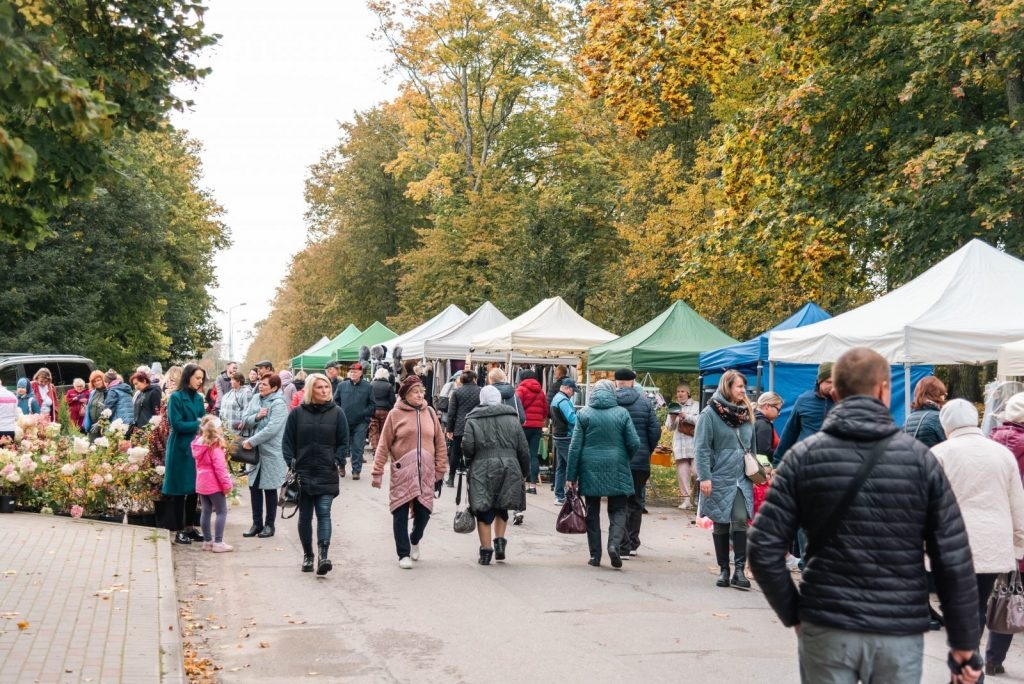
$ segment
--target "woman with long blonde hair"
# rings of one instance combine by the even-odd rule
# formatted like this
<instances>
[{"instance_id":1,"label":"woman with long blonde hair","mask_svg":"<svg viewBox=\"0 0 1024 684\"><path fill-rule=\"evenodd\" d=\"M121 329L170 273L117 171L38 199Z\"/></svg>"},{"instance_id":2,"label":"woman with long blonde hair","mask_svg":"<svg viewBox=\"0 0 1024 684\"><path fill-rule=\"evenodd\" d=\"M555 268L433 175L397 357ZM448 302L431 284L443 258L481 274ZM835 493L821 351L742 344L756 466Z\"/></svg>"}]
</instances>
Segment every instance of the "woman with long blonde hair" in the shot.
<instances>
[{"instance_id":1,"label":"woman with long blonde hair","mask_svg":"<svg viewBox=\"0 0 1024 684\"><path fill-rule=\"evenodd\" d=\"M748 520L753 517L753 483L745 476L744 452L755 453L754 434L754 410L746 394L746 377L738 371L728 370L722 376L717 390L700 415L695 430L695 458L700 490L699 511L714 522L713 535L715 552L720 571L716 586L749 589L751 585L744 573L746 557L746 539ZM729 554L730 536L734 553L735 569L730 582L729 574Z\"/></svg>"}]
</instances>

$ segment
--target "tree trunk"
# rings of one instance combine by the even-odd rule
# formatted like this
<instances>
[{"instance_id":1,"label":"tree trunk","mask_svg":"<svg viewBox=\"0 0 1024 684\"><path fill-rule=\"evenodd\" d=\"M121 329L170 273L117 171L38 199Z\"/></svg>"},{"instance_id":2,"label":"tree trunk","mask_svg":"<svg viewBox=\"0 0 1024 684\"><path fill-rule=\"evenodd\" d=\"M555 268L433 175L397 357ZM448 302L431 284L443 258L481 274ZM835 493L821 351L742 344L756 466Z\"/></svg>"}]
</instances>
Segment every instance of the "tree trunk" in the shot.
<instances>
[{"instance_id":1,"label":"tree trunk","mask_svg":"<svg viewBox=\"0 0 1024 684\"><path fill-rule=\"evenodd\" d=\"M983 392L981 384L981 366L958 365L950 367L949 381L947 385L947 397L952 398L963 398L973 402L983 402Z\"/></svg>"},{"instance_id":2,"label":"tree trunk","mask_svg":"<svg viewBox=\"0 0 1024 684\"><path fill-rule=\"evenodd\" d=\"M1011 122L1013 122L1013 130L1019 135L1024 125L1024 70L1021 63L1017 63L1012 73L1008 77L1006 81L1006 90L1008 110Z\"/></svg>"}]
</instances>

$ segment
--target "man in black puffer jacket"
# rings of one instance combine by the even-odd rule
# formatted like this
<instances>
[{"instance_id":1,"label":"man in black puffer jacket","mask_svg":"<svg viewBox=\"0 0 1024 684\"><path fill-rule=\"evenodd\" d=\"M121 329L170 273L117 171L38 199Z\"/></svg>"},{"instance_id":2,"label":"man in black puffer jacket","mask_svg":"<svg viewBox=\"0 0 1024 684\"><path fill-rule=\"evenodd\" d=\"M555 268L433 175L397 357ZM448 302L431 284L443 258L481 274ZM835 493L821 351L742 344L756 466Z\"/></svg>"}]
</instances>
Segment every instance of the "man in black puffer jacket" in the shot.
<instances>
[{"instance_id":1,"label":"man in black puffer jacket","mask_svg":"<svg viewBox=\"0 0 1024 684\"><path fill-rule=\"evenodd\" d=\"M888 408L891 396L888 362L867 348L855 348L843 354L834 366L832 377L840 403L827 415L822 431L795 445L782 462L749 534L748 558L752 572L784 626L793 626L798 635L802 682L830 681L835 673L852 673L851 681L920 682L922 669L923 633L929 630L928 591L923 554L929 556L944 614L952 657L964 664L973 656L980 639L977 589L967 536L958 504L941 467L928 449L895 426ZM823 530L872 449L887 438L883 451L831 535ZM793 582L783 560L799 527L807 531L809 553L799 589ZM965 667L966 681L974 681L978 670Z\"/></svg>"},{"instance_id":2,"label":"man in black puffer jacket","mask_svg":"<svg viewBox=\"0 0 1024 684\"><path fill-rule=\"evenodd\" d=\"M616 393L617 404L628 411L639 439L639 446L630 459L630 468L634 485L634 494L628 497L628 509L626 523L626 530L620 552L622 558L635 557L641 544L640 539L646 484L650 477L650 459L654 449L658 444L661 434L661 424L657 417L652 403L635 384L636 373L627 367L615 371Z\"/></svg>"}]
</instances>

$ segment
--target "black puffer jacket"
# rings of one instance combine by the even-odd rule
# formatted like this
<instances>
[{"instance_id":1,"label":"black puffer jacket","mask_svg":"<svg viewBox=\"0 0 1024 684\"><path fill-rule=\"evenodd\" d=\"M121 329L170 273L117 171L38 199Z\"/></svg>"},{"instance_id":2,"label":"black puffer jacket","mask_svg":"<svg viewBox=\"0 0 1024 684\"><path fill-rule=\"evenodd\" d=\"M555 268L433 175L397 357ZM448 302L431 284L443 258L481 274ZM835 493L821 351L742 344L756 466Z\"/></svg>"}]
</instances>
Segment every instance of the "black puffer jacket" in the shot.
<instances>
[{"instance_id":1,"label":"black puffer jacket","mask_svg":"<svg viewBox=\"0 0 1024 684\"><path fill-rule=\"evenodd\" d=\"M386 379L376 379L371 382L371 395L377 410L391 410L394 406L396 402L396 395L393 383Z\"/></svg>"},{"instance_id":2,"label":"black puffer jacket","mask_svg":"<svg viewBox=\"0 0 1024 684\"><path fill-rule=\"evenodd\" d=\"M978 647L979 638L977 591L971 554L964 525L956 499L940 465L925 446L899 430L886 407L873 397L853 396L838 404L826 418L822 431L795 445L780 465L749 535L748 559L753 572L772 607L787 627L804 621L838 629L879 634L912 635L929 630L928 592L923 552L930 556L951 647L968 650ZM783 561L798 528L806 529L809 543L815 540L814 531L827 520L875 442L890 435L894 436L839 525L834 539L808 560L798 591Z\"/></svg>"},{"instance_id":3,"label":"black puffer jacket","mask_svg":"<svg viewBox=\"0 0 1024 684\"><path fill-rule=\"evenodd\" d=\"M282 444L282 451L285 461L298 475L302 494L312 496L324 495L339 496L339 467L344 465L347 451L349 434L348 424L344 412L332 400L324 404L300 404L288 414Z\"/></svg>"},{"instance_id":4,"label":"black puffer jacket","mask_svg":"<svg viewBox=\"0 0 1024 684\"><path fill-rule=\"evenodd\" d=\"M628 411L641 444L630 458L630 470L650 471L650 458L654 449L658 444L661 434L661 424L658 419L651 401L641 392L634 387L623 387L616 390L615 394L617 403Z\"/></svg>"},{"instance_id":5,"label":"black puffer jacket","mask_svg":"<svg viewBox=\"0 0 1024 684\"><path fill-rule=\"evenodd\" d=\"M447 422L446 431L451 432L455 436L462 436L464 432L466 419L469 413L479 405L479 396L482 389L474 383L460 386L452 393L447 414Z\"/></svg>"}]
</instances>

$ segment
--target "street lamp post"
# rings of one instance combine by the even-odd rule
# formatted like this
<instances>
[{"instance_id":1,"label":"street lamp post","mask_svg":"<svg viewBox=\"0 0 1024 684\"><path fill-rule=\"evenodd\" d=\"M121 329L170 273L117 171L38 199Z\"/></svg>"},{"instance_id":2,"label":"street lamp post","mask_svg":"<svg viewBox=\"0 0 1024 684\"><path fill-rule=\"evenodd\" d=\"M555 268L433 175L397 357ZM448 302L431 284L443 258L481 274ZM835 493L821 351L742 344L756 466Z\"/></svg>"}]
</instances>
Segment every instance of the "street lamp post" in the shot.
<instances>
[{"instance_id":1,"label":"street lamp post","mask_svg":"<svg viewBox=\"0 0 1024 684\"><path fill-rule=\"evenodd\" d=\"M234 309L248 305L244 302L232 306L228 308L228 361L234 361L233 336L234 330L232 317Z\"/></svg>"}]
</instances>

